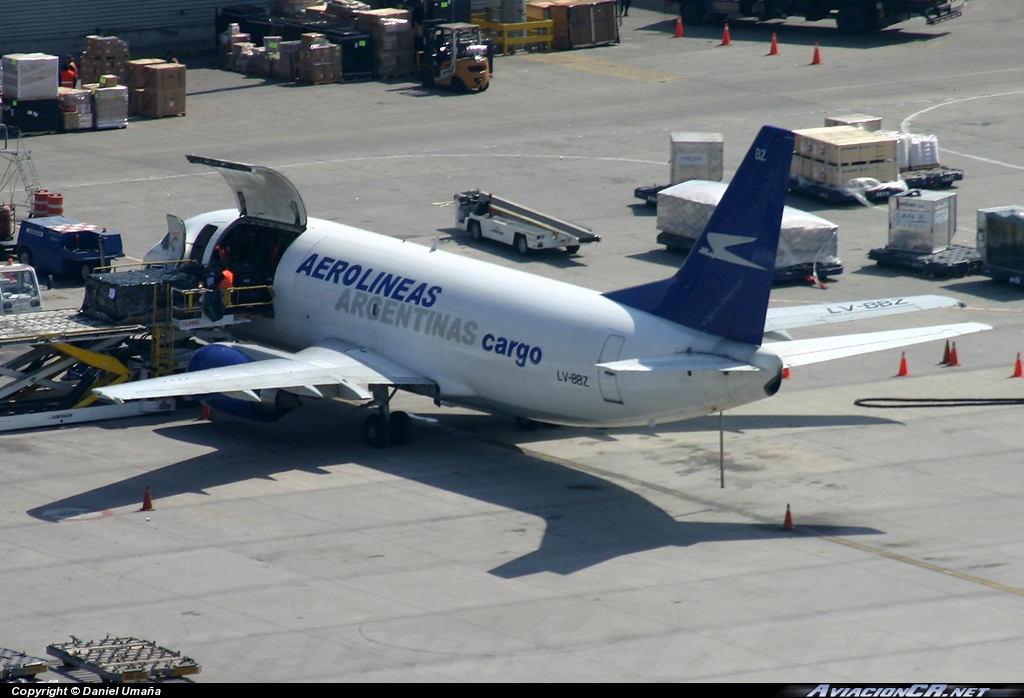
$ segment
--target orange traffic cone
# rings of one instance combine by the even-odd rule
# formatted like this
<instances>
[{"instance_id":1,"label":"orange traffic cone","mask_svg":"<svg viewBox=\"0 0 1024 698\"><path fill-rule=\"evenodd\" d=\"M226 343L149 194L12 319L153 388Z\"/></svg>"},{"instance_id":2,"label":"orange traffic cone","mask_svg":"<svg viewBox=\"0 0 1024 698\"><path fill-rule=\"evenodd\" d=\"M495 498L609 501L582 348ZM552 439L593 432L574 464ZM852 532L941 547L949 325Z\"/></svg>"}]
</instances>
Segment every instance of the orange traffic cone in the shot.
<instances>
[{"instance_id":1,"label":"orange traffic cone","mask_svg":"<svg viewBox=\"0 0 1024 698\"><path fill-rule=\"evenodd\" d=\"M901 352L901 357L898 374L896 375L899 377L909 377L910 373L908 369L907 361L905 356L905 352Z\"/></svg>"},{"instance_id":2,"label":"orange traffic cone","mask_svg":"<svg viewBox=\"0 0 1024 698\"><path fill-rule=\"evenodd\" d=\"M677 15L677 18L675 28L674 38L684 38L684 29L681 17Z\"/></svg>"},{"instance_id":3,"label":"orange traffic cone","mask_svg":"<svg viewBox=\"0 0 1024 698\"><path fill-rule=\"evenodd\" d=\"M731 40L729 28L728 23L724 23L723 36L720 46L731 46Z\"/></svg>"},{"instance_id":4,"label":"orange traffic cone","mask_svg":"<svg viewBox=\"0 0 1024 698\"><path fill-rule=\"evenodd\" d=\"M819 44L818 42L815 42L813 56L812 60L811 65L821 65L822 63Z\"/></svg>"},{"instance_id":5,"label":"orange traffic cone","mask_svg":"<svg viewBox=\"0 0 1024 698\"><path fill-rule=\"evenodd\" d=\"M772 35L770 49L768 56L776 56L780 55L777 39L777 34L773 32Z\"/></svg>"},{"instance_id":6,"label":"orange traffic cone","mask_svg":"<svg viewBox=\"0 0 1024 698\"><path fill-rule=\"evenodd\" d=\"M783 368L782 373L782 378L785 379L792 379L791 369L787 366Z\"/></svg>"},{"instance_id":7,"label":"orange traffic cone","mask_svg":"<svg viewBox=\"0 0 1024 698\"><path fill-rule=\"evenodd\" d=\"M150 487L147 485L145 488L144 497L142 507L139 511L153 511L154 509Z\"/></svg>"},{"instance_id":8,"label":"orange traffic cone","mask_svg":"<svg viewBox=\"0 0 1024 698\"><path fill-rule=\"evenodd\" d=\"M951 348L949 360L946 366L953 367L959 367L960 365L957 354L956 345L954 341Z\"/></svg>"},{"instance_id":9,"label":"orange traffic cone","mask_svg":"<svg viewBox=\"0 0 1024 698\"><path fill-rule=\"evenodd\" d=\"M211 409L209 406L204 404L201 409L201 418L200 416L201 421L211 421Z\"/></svg>"},{"instance_id":10,"label":"orange traffic cone","mask_svg":"<svg viewBox=\"0 0 1024 698\"><path fill-rule=\"evenodd\" d=\"M788 531L794 529L794 526L791 513L790 506L788 503L785 515L784 522L782 528Z\"/></svg>"},{"instance_id":11,"label":"orange traffic cone","mask_svg":"<svg viewBox=\"0 0 1024 698\"><path fill-rule=\"evenodd\" d=\"M950 358L950 342L951 341L947 340L945 346L943 357L939 365L948 365Z\"/></svg>"},{"instance_id":12,"label":"orange traffic cone","mask_svg":"<svg viewBox=\"0 0 1024 698\"><path fill-rule=\"evenodd\" d=\"M1024 366L1022 366L1021 358L1021 354L1019 351L1017 354L1014 370L1012 377L1017 378L1024 377Z\"/></svg>"}]
</instances>

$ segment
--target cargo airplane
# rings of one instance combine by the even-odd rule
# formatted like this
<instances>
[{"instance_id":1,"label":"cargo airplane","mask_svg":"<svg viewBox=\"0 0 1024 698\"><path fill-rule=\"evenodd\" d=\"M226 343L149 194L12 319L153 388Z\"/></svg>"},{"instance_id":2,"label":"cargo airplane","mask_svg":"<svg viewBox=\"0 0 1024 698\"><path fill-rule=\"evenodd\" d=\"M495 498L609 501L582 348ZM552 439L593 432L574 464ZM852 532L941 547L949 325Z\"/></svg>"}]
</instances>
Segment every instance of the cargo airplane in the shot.
<instances>
[{"instance_id":1,"label":"cargo airplane","mask_svg":"<svg viewBox=\"0 0 1024 698\"><path fill-rule=\"evenodd\" d=\"M274 419L298 405L301 399L335 398L370 406L362 434L371 447L408 443L412 437L412 418L388 407L398 389L432 397L437 404L455 404L515 416L523 427L543 423L597 427L634 426L686 419L733 408L774 395L781 386L783 366L798 366L990 329L984 324L968 323L789 341L790 328L956 304L952 299L931 296L772 309L768 305L793 146L793 133L769 126L762 128L692 252L673 277L605 294L335 223L306 217L305 206L291 182L271 169L191 156L190 161L215 167L225 178L236 196L237 209L201 214L184 222L169 215L169 235L146 256L146 261L188 260L215 266L228 258L236 276L273 282L273 316L245 324L245 341L211 343L196 351L185 373L95 389L100 396L113 401L195 395L214 408L257 419ZM763 344L766 334L787 339Z\"/></svg>"}]
</instances>

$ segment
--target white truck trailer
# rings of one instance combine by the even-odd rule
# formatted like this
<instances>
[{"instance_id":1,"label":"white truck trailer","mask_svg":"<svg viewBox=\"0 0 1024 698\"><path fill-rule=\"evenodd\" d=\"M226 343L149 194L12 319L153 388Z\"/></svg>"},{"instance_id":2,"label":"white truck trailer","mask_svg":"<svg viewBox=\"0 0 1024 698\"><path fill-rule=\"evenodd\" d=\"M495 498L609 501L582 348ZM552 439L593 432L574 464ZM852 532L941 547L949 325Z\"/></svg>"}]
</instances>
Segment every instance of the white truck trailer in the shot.
<instances>
[{"instance_id":1,"label":"white truck trailer","mask_svg":"<svg viewBox=\"0 0 1024 698\"><path fill-rule=\"evenodd\" d=\"M561 220L491 194L475 189L455 194L456 224L459 229L468 232L473 240L491 239L513 246L522 255L528 255L534 250L563 248L570 254L577 254L582 244L600 241L600 237L585 227Z\"/></svg>"}]
</instances>

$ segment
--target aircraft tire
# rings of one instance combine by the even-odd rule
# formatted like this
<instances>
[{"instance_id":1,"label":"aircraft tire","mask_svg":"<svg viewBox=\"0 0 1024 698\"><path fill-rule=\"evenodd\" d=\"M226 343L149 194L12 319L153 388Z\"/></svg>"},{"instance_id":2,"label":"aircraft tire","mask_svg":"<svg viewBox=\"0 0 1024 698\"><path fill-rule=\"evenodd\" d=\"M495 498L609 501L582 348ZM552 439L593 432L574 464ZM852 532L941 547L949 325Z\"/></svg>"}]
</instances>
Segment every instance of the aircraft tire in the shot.
<instances>
[{"instance_id":1,"label":"aircraft tire","mask_svg":"<svg viewBox=\"0 0 1024 698\"><path fill-rule=\"evenodd\" d=\"M391 438L391 443L395 445L407 445L411 443L413 435L413 422L409 415L403 411L397 411L390 414L389 422Z\"/></svg>"},{"instance_id":2,"label":"aircraft tire","mask_svg":"<svg viewBox=\"0 0 1024 698\"><path fill-rule=\"evenodd\" d=\"M367 445L373 448L383 448L387 446L390 441L390 430L388 420L382 415L378 413L374 413L366 418L363 425L363 437Z\"/></svg>"}]
</instances>

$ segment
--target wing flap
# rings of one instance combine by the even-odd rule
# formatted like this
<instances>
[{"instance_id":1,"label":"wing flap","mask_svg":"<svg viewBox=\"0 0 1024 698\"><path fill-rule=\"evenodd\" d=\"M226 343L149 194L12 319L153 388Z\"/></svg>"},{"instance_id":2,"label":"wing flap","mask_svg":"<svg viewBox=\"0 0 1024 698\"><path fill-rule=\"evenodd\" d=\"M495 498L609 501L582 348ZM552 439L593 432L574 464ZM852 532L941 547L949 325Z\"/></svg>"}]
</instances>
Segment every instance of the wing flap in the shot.
<instances>
[{"instance_id":1,"label":"wing flap","mask_svg":"<svg viewBox=\"0 0 1024 698\"><path fill-rule=\"evenodd\" d=\"M780 357L786 366L797 367L868 353L941 339L945 339L991 329L991 326L980 323L961 323L958 324L817 338L770 343L763 345L764 349L773 353Z\"/></svg>"}]
</instances>

